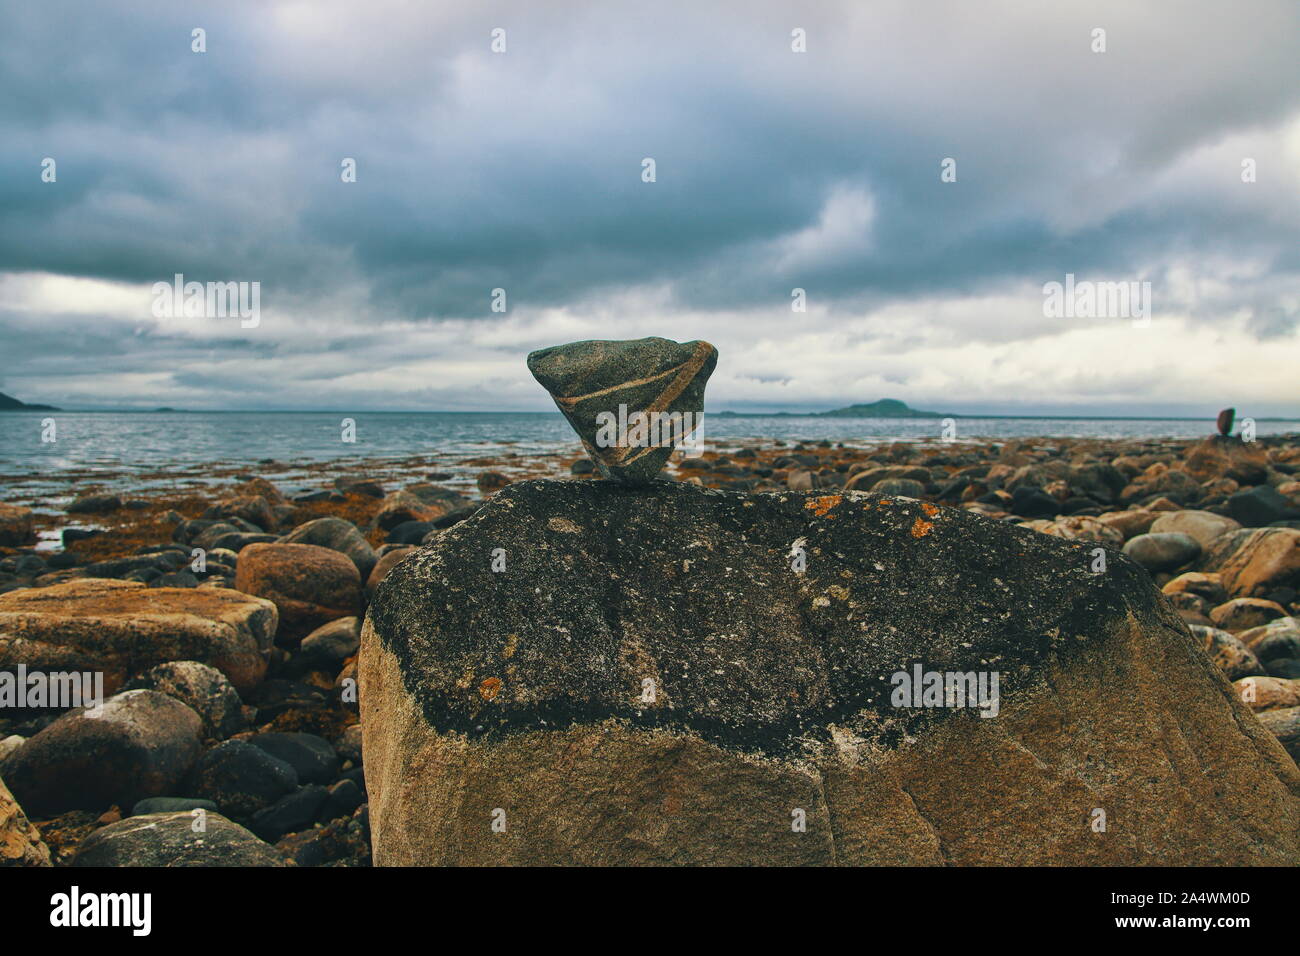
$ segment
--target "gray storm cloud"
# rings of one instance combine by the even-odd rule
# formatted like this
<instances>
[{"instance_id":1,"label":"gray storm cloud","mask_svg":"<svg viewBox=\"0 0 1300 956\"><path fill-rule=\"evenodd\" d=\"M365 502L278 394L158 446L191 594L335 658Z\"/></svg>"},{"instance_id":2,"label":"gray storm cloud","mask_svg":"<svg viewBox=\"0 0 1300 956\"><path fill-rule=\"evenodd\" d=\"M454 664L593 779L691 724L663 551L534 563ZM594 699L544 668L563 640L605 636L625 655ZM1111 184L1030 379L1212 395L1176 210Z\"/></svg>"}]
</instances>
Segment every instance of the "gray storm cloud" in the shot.
<instances>
[{"instance_id":1,"label":"gray storm cloud","mask_svg":"<svg viewBox=\"0 0 1300 956\"><path fill-rule=\"evenodd\" d=\"M1295 388L1258 368L1295 359L1300 301L1300 7L1278 3L1090 4L479 4L442 9L401 3L124 4L111 10L54 2L7 10L0 54L0 333L5 341L2 387L36 401L300 408L318 403L324 381L334 396L380 407L545 408L545 398L519 373L526 350L564 338L672 333L715 340L724 356L711 396L734 407L815 405L890 395L952 407L1201 408L1207 379L1222 392L1248 376L1241 395L1267 414L1295 413ZM95 288L144 289L179 272L197 280L260 280L267 319L256 332L152 321L146 304L97 304ZM1043 319L1040 286L1067 274L1152 281L1158 322L1140 344L1116 322L1066 328ZM1144 379L1133 363L1144 351L1173 366ZM791 315L793 287L806 289L809 312ZM42 158L57 159L57 183L40 181ZM509 312L490 311L492 289L507 290ZM357 160L357 183L340 182L343 158ZM940 182L940 161L955 158L957 182ZM806 30L807 53L791 52L792 29ZM206 30L207 53L191 52L193 28ZM1256 161L1257 182L1241 182L1243 158ZM492 29L505 29L506 52L491 52ZM641 181L643 158L656 160L656 182ZM1093 29L1106 30L1106 53L1091 50ZM95 282L74 296L68 280Z\"/></svg>"}]
</instances>

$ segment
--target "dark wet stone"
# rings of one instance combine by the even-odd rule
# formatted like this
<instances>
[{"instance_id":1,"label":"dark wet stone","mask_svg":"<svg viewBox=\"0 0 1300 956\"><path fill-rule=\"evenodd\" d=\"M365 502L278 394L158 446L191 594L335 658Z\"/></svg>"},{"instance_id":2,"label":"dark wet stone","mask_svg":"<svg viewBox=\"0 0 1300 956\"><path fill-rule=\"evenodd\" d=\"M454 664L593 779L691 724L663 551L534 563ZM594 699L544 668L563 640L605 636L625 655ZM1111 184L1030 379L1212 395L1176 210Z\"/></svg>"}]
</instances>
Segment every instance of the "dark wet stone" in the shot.
<instances>
[{"instance_id":1,"label":"dark wet stone","mask_svg":"<svg viewBox=\"0 0 1300 956\"><path fill-rule=\"evenodd\" d=\"M333 747L324 739L311 734L271 732L256 735L248 742L293 767L301 783L327 783L336 779L339 762Z\"/></svg>"},{"instance_id":2,"label":"dark wet stone","mask_svg":"<svg viewBox=\"0 0 1300 956\"><path fill-rule=\"evenodd\" d=\"M1228 509L1231 516L1247 528L1263 527L1277 521L1291 518L1300 517L1300 510L1292 506L1289 501L1272 487L1267 485L1261 485L1250 489L1234 493L1228 500Z\"/></svg>"},{"instance_id":3,"label":"dark wet stone","mask_svg":"<svg viewBox=\"0 0 1300 956\"><path fill-rule=\"evenodd\" d=\"M385 496L386 491L382 483L374 479L353 477L341 477L334 480L334 484L336 489L345 494L356 494L381 499Z\"/></svg>"},{"instance_id":4,"label":"dark wet stone","mask_svg":"<svg viewBox=\"0 0 1300 956\"><path fill-rule=\"evenodd\" d=\"M320 491L307 492L296 495L292 498L293 502L301 504L312 503L327 501L334 497L335 493L328 490L318 490Z\"/></svg>"},{"instance_id":5,"label":"dark wet stone","mask_svg":"<svg viewBox=\"0 0 1300 956\"><path fill-rule=\"evenodd\" d=\"M70 711L24 742L0 763L0 773L21 805L33 813L52 815L75 809L100 811L111 805L130 806L145 797L166 795L190 768L200 750L201 720L191 708L164 694L142 689L123 692L106 701L97 717L93 711Z\"/></svg>"},{"instance_id":6,"label":"dark wet stone","mask_svg":"<svg viewBox=\"0 0 1300 956\"><path fill-rule=\"evenodd\" d=\"M208 539L208 546L209 550L224 549L238 553L246 546L257 543L270 543L279 540L278 536L271 533L231 531Z\"/></svg>"},{"instance_id":7,"label":"dark wet stone","mask_svg":"<svg viewBox=\"0 0 1300 956\"><path fill-rule=\"evenodd\" d=\"M1055 517L1059 513L1060 505L1055 498L1038 488L1022 485L1012 493L1011 512L1017 516L1031 519Z\"/></svg>"},{"instance_id":8,"label":"dark wet stone","mask_svg":"<svg viewBox=\"0 0 1300 956\"><path fill-rule=\"evenodd\" d=\"M364 789L358 782L351 779L342 779L329 788L328 797L321 808L317 818L322 823L350 815L367 800Z\"/></svg>"},{"instance_id":9,"label":"dark wet stone","mask_svg":"<svg viewBox=\"0 0 1300 956\"><path fill-rule=\"evenodd\" d=\"M200 758L194 769L189 790L198 796L215 802L223 813L234 819L245 819L297 789L299 781L294 767L263 749L239 740L228 740L211 749Z\"/></svg>"},{"instance_id":10,"label":"dark wet stone","mask_svg":"<svg viewBox=\"0 0 1300 956\"><path fill-rule=\"evenodd\" d=\"M62 540L65 547L71 544L98 536L104 533L103 529L74 527L64 528L61 534Z\"/></svg>"},{"instance_id":11,"label":"dark wet stone","mask_svg":"<svg viewBox=\"0 0 1300 956\"><path fill-rule=\"evenodd\" d=\"M268 722L287 711L320 709L326 706L327 700L325 692L319 688L297 681L274 678L263 682L249 696L248 702L257 709L256 719L259 724Z\"/></svg>"},{"instance_id":12,"label":"dark wet stone","mask_svg":"<svg viewBox=\"0 0 1300 956\"><path fill-rule=\"evenodd\" d=\"M249 828L260 838L273 842L290 833L294 833L311 828L329 797L329 791L322 785L309 785L301 788L254 814L249 823Z\"/></svg>"},{"instance_id":13,"label":"dark wet stone","mask_svg":"<svg viewBox=\"0 0 1300 956\"><path fill-rule=\"evenodd\" d=\"M663 417L650 422L655 413L687 415L693 427L702 414L705 385L717 362L717 350L705 341L679 343L656 337L633 340L588 340L539 350L528 355L528 367L536 379L547 389L604 476L632 482L645 482L657 476L673 452L672 430ZM663 431L671 432L665 441Z\"/></svg>"},{"instance_id":14,"label":"dark wet stone","mask_svg":"<svg viewBox=\"0 0 1300 956\"><path fill-rule=\"evenodd\" d=\"M387 543L418 545L429 532L438 529L435 521L407 521L398 525L389 531L385 539Z\"/></svg>"},{"instance_id":15,"label":"dark wet stone","mask_svg":"<svg viewBox=\"0 0 1300 956\"><path fill-rule=\"evenodd\" d=\"M97 514L115 511L122 507L122 500L120 496L115 494L93 494L79 497L72 502L65 511L70 514Z\"/></svg>"},{"instance_id":16,"label":"dark wet stone","mask_svg":"<svg viewBox=\"0 0 1300 956\"><path fill-rule=\"evenodd\" d=\"M131 816L137 816L160 813L190 812L195 809L200 809L212 812L218 812L218 806L212 801L198 798L180 797L153 797L138 801L131 810Z\"/></svg>"}]
</instances>

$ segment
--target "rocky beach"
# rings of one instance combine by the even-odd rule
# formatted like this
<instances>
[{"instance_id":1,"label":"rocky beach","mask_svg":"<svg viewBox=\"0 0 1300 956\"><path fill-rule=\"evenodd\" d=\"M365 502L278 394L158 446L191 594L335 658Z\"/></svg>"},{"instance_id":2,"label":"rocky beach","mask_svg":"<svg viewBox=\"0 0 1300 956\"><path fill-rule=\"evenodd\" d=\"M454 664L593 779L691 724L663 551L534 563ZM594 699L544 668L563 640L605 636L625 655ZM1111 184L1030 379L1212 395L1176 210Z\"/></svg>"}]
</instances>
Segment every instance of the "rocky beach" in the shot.
<instances>
[{"instance_id":1,"label":"rocky beach","mask_svg":"<svg viewBox=\"0 0 1300 956\"><path fill-rule=\"evenodd\" d=\"M282 488L283 462L209 467L202 487L127 493L81 480L61 513L18 500L0 502L0 678L0 863L19 866L489 864L1297 864L1300 851L1300 434L1233 437L1231 421L1195 440L1055 438L886 442L733 440L618 482L593 441L555 454L328 464ZM995 714L891 702L891 675L912 669L1001 675ZM99 708L56 707L51 674L98 674ZM635 391L637 407L671 410L704 390L672 379ZM687 344L661 361L706 377L716 357ZM591 396L585 371L558 383L571 409Z\"/></svg>"}]
</instances>

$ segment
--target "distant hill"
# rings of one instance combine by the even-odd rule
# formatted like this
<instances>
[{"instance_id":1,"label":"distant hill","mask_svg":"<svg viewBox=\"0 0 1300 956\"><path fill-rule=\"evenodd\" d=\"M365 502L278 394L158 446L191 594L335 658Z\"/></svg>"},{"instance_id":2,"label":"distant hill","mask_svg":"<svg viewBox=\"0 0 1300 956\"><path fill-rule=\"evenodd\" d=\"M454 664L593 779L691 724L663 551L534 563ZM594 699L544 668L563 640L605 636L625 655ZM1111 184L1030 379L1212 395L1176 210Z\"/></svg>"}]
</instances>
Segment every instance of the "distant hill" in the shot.
<instances>
[{"instance_id":1,"label":"distant hill","mask_svg":"<svg viewBox=\"0 0 1300 956\"><path fill-rule=\"evenodd\" d=\"M911 408L902 401L891 399L882 399L868 404L858 404L822 413L818 413L818 417L905 418L936 418L951 417L943 413L915 409Z\"/></svg>"},{"instance_id":2,"label":"distant hill","mask_svg":"<svg viewBox=\"0 0 1300 956\"><path fill-rule=\"evenodd\" d=\"M15 411L19 410L42 411L58 411L59 409L53 406L41 404L26 404L3 393L0 393L0 411Z\"/></svg>"},{"instance_id":3,"label":"distant hill","mask_svg":"<svg viewBox=\"0 0 1300 956\"><path fill-rule=\"evenodd\" d=\"M849 418L956 418L961 416L952 414L913 409L901 401L892 399L882 399L873 403L865 404L857 404L825 412L810 412L794 413L785 411L772 413L746 413L726 410L714 414L718 417L738 418L749 417L826 417Z\"/></svg>"}]
</instances>

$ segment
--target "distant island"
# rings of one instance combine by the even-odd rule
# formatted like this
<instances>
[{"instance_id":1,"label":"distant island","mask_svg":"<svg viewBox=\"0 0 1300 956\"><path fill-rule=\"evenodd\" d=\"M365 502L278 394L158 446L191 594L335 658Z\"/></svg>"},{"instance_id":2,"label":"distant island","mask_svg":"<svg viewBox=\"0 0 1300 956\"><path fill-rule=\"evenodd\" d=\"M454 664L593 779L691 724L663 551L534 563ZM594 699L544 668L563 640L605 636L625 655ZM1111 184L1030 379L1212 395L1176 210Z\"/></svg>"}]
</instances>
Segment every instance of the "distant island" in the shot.
<instances>
[{"instance_id":1,"label":"distant island","mask_svg":"<svg viewBox=\"0 0 1300 956\"><path fill-rule=\"evenodd\" d=\"M885 398L869 404L854 404L843 408L821 413L816 413L817 417L860 417L883 418L932 418L955 417L942 413L910 408L907 404L899 400Z\"/></svg>"},{"instance_id":2,"label":"distant island","mask_svg":"<svg viewBox=\"0 0 1300 956\"><path fill-rule=\"evenodd\" d=\"M53 406L42 404L27 404L3 393L0 393L0 411L57 411L61 410Z\"/></svg>"},{"instance_id":3,"label":"distant island","mask_svg":"<svg viewBox=\"0 0 1300 956\"><path fill-rule=\"evenodd\" d=\"M724 411L717 414L724 417L822 417L845 418L932 418L961 417L955 415L911 408L903 401L885 398L872 403L858 403L846 407L824 412L797 413L783 412L767 414L740 413L732 411Z\"/></svg>"}]
</instances>

